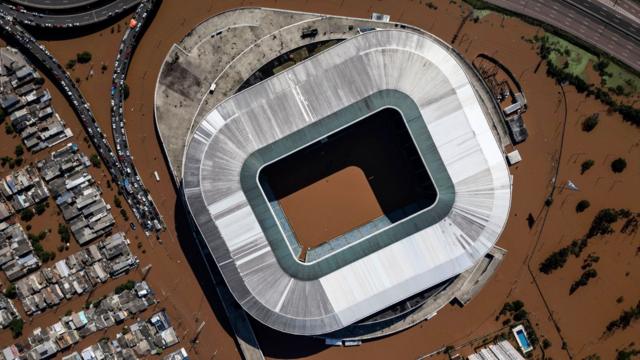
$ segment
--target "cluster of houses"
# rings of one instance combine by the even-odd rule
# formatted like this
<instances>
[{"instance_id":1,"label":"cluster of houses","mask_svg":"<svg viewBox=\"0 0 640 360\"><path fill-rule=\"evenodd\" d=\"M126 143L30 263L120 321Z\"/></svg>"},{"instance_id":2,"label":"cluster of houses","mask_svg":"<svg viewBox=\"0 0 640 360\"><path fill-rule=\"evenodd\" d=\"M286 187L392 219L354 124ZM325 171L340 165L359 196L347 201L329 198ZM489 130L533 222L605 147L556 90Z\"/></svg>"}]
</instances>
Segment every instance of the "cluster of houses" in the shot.
<instances>
[{"instance_id":1,"label":"cluster of houses","mask_svg":"<svg viewBox=\"0 0 640 360\"><path fill-rule=\"evenodd\" d=\"M0 192L10 203L13 208L17 211L27 208L44 201L49 197L49 191L39 175L37 170L31 166L28 166L14 171L0 180Z\"/></svg>"},{"instance_id":2,"label":"cluster of houses","mask_svg":"<svg viewBox=\"0 0 640 360\"><path fill-rule=\"evenodd\" d=\"M27 315L31 315L39 313L50 307L54 307L65 299L69 299L75 296L88 293L98 285L105 282L110 278L114 278L124 274L137 266L139 261L131 252L129 248L129 240L121 233L116 233L97 243L84 248L64 259L58 261L51 267L43 268L36 272L19 280L15 284L17 294Z\"/></svg>"},{"instance_id":3,"label":"cluster of houses","mask_svg":"<svg viewBox=\"0 0 640 360\"><path fill-rule=\"evenodd\" d=\"M51 106L51 94L46 90L41 88L43 81L37 72L24 58L17 50L9 47L0 48L0 107L9 118L10 123L15 132L19 134L26 147L33 153L55 145L74 135Z\"/></svg>"},{"instance_id":4,"label":"cluster of houses","mask_svg":"<svg viewBox=\"0 0 640 360\"><path fill-rule=\"evenodd\" d=\"M39 268L41 264L40 260L34 253L32 244L22 227L19 223L13 224L9 224L5 222L0 222L0 267L4 272L9 281L13 281Z\"/></svg>"},{"instance_id":5,"label":"cluster of houses","mask_svg":"<svg viewBox=\"0 0 640 360\"><path fill-rule=\"evenodd\" d=\"M77 145L70 143L61 149L52 153L50 157L39 162L37 166L48 185L55 200L61 211L63 217L69 224L70 229L79 244L82 245L110 231L115 223L110 207L102 197L101 191L96 185L94 180L87 170L90 165L89 159L79 151Z\"/></svg>"},{"instance_id":6,"label":"cluster of houses","mask_svg":"<svg viewBox=\"0 0 640 360\"><path fill-rule=\"evenodd\" d=\"M28 338L26 344L20 346L14 345L9 346L2 350L3 360L13 360L22 359L37 360L49 358L68 349L82 339L99 331L105 330L117 324L123 323L125 319L136 315L157 303L153 293L146 282L142 281L134 284L129 288L114 292L93 303L86 309L78 312L68 313L61 317L59 321L45 328L36 328ZM161 332L155 328L145 332L145 334L157 334ZM171 327L172 336L168 334L167 338L174 339L175 333ZM130 333L134 331L136 324L129 327ZM164 312L160 312L161 316L165 318ZM131 345L128 341L125 345ZM127 349L134 346L126 346ZM99 359L95 357L88 359Z\"/></svg>"},{"instance_id":7,"label":"cluster of houses","mask_svg":"<svg viewBox=\"0 0 640 360\"><path fill-rule=\"evenodd\" d=\"M138 359L138 357L145 357L152 354L159 354L164 350L178 343L178 339L174 330L169 321L168 317L164 311L160 311L146 321L139 321L125 328L125 330L117 334L115 340L104 339L92 346L86 348L79 353L75 352L62 358L66 360L107 359L121 360Z\"/></svg>"},{"instance_id":8,"label":"cluster of houses","mask_svg":"<svg viewBox=\"0 0 640 360\"><path fill-rule=\"evenodd\" d=\"M80 351L62 357L63 360L87 360L92 359L133 360L153 354L159 354L163 350L172 346L178 343L178 339L173 328L169 322L167 315L164 311L160 311L146 321L139 321L125 328L125 331L118 333L115 339L111 340L107 338L103 338L99 342ZM184 353L186 357L165 357L165 359L188 359L185 349L181 349L176 352L180 354Z\"/></svg>"},{"instance_id":9,"label":"cluster of houses","mask_svg":"<svg viewBox=\"0 0 640 360\"><path fill-rule=\"evenodd\" d=\"M187 352L184 348L180 348L180 349L173 352L164 357L163 360L189 360L189 357Z\"/></svg>"},{"instance_id":10,"label":"cluster of houses","mask_svg":"<svg viewBox=\"0 0 640 360\"><path fill-rule=\"evenodd\" d=\"M16 319L20 319L20 316L12 301L8 298L2 293L0 291L0 329L3 329L9 325L12 321Z\"/></svg>"}]
</instances>

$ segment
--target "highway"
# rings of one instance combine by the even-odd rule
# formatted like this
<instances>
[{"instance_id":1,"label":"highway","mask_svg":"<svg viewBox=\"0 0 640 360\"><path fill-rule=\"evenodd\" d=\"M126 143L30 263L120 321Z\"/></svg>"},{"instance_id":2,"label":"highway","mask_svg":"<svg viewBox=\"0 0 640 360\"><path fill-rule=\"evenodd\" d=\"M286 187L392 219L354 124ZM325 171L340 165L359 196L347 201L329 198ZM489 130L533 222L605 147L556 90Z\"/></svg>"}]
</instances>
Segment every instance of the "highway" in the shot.
<instances>
[{"instance_id":1,"label":"highway","mask_svg":"<svg viewBox=\"0 0 640 360\"><path fill-rule=\"evenodd\" d=\"M64 28L84 26L100 22L127 11L139 3L141 0L112 0L105 5L96 9L91 10L78 13L64 14L52 14L28 10L17 5L10 4L4 1L0 1L0 12L5 14L25 25L48 28Z\"/></svg>"},{"instance_id":2,"label":"highway","mask_svg":"<svg viewBox=\"0 0 640 360\"><path fill-rule=\"evenodd\" d=\"M13 19L0 12L0 30L7 39L13 39L25 54L36 60L46 73L51 75L50 80L60 88L79 118L96 151L111 174L114 183L118 184L138 221L143 225L145 231L161 230L164 224L147 190L143 186L128 190L123 185L130 176L137 173L130 162L126 162L128 167L124 167L117 158L110 147L107 138L98 125L88 103L87 103L74 82L66 71L50 53L45 47L40 44Z\"/></svg>"},{"instance_id":3,"label":"highway","mask_svg":"<svg viewBox=\"0 0 640 360\"><path fill-rule=\"evenodd\" d=\"M125 171L121 180L121 184L128 193L133 193L142 189L146 189L133 163L133 159L131 155L125 129L124 84L133 52L137 46L137 42L149 16L157 3L157 0L143 0L136 10L133 16L137 23L134 27L127 28L123 37L114 65L114 71L112 79L111 98L111 107L112 111L111 118L113 136L116 147L117 157L122 167ZM155 207L150 205L144 205L139 211L150 212L155 211ZM149 215L158 215L150 213Z\"/></svg>"},{"instance_id":4,"label":"highway","mask_svg":"<svg viewBox=\"0 0 640 360\"><path fill-rule=\"evenodd\" d=\"M45 9L53 9L57 10L62 9L68 9L93 4L101 0L8 0L20 6L27 6L32 8Z\"/></svg>"},{"instance_id":5,"label":"highway","mask_svg":"<svg viewBox=\"0 0 640 360\"><path fill-rule=\"evenodd\" d=\"M617 11L613 5L609 6L605 3L597 0L486 0L487 2L513 12L522 14L558 28L618 59L637 71L640 71L640 24L631 17L624 15L621 11ZM630 4L626 4L628 11L638 10Z\"/></svg>"}]
</instances>

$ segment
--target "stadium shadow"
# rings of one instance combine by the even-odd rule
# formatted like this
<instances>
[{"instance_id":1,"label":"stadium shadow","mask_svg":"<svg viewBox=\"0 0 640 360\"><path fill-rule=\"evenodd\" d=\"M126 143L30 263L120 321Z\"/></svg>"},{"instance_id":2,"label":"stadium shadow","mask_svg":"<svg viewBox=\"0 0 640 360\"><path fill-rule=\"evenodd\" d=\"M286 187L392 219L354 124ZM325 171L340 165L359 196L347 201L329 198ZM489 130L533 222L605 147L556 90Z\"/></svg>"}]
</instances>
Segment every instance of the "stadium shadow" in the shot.
<instances>
[{"instance_id":1,"label":"stadium shadow","mask_svg":"<svg viewBox=\"0 0 640 360\"><path fill-rule=\"evenodd\" d=\"M216 290L214 282L218 268L214 262L213 258L207 259L205 254L201 253L197 242L197 238L193 235L188 219L189 215L182 202L178 199L176 202L174 210L174 218L178 242L205 296L217 319L227 333L233 337L234 334L219 296ZM213 274L208 273L210 268ZM217 276L222 276L218 272ZM206 338L206 334L204 334L203 338ZM206 261L210 261L209 265Z\"/></svg>"},{"instance_id":2,"label":"stadium shadow","mask_svg":"<svg viewBox=\"0 0 640 360\"><path fill-rule=\"evenodd\" d=\"M364 173L377 201L385 215L390 221L395 222L407 217L433 204L437 196L437 192L400 112L392 108L384 108L369 115L365 118L322 139L304 147L264 167L260 172L259 177L261 184L267 184L273 200L280 200L301 190L310 187L328 177L351 166L357 167Z\"/></svg>"},{"instance_id":3,"label":"stadium shadow","mask_svg":"<svg viewBox=\"0 0 640 360\"><path fill-rule=\"evenodd\" d=\"M175 222L178 242L204 294L218 321L229 335L236 338L216 288L216 283L222 286L226 286L221 274L212 256L204 244L200 244L203 249L202 253L197 243L198 239L193 234L188 219L189 215L182 202L178 200L175 205ZM293 359L312 355L327 348L322 339L286 334L270 328L262 324L247 314L264 355L270 357L285 359ZM240 308L239 304L234 301L232 305ZM206 339L207 335L203 333L200 339Z\"/></svg>"}]
</instances>

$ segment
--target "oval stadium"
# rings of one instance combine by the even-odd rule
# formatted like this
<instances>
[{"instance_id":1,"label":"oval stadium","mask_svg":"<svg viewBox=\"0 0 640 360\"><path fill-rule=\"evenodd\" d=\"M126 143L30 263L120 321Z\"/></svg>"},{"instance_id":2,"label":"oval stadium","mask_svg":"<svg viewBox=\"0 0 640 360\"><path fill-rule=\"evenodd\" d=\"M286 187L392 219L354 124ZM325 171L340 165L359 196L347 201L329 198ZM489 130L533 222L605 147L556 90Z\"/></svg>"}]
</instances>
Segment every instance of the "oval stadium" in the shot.
<instances>
[{"instance_id":1,"label":"oval stadium","mask_svg":"<svg viewBox=\"0 0 640 360\"><path fill-rule=\"evenodd\" d=\"M504 157L500 113L479 76L449 45L422 30L387 22L262 9L242 9L224 13L202 23L168 53L156 87L156 126L204 253L216 264L229 291L247 314L270 327L289 334L361 339L387 335L427 319L452 300L464 305L486 283L505 251L495 247L508 217L511 199L511 177ZM233 38L237 47L224 54L215 51ZM251 23L267 11L274 20L267 24Z\"/></svg>"}]
</instances>

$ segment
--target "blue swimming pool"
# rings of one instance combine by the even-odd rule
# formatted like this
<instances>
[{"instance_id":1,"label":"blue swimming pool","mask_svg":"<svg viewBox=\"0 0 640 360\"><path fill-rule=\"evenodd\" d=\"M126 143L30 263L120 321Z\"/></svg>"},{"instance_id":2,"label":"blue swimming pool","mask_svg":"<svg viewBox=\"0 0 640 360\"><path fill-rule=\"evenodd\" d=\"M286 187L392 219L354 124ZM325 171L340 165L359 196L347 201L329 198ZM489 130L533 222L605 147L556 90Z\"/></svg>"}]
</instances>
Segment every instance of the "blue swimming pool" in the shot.
<instances>
[{"instance_id":1,"label":"blue swimming pool","mask_svg":"<svg viewBox=\"0 0 640 360\"><path fill-rule=\"evenodd\" d=\"M520 330L516 331L516 333L517 337L520 344L523 348L526 351L531 348L531 346L523 330Z\"/></svg>"}]
</instances>

